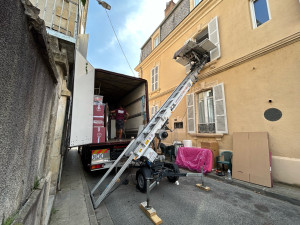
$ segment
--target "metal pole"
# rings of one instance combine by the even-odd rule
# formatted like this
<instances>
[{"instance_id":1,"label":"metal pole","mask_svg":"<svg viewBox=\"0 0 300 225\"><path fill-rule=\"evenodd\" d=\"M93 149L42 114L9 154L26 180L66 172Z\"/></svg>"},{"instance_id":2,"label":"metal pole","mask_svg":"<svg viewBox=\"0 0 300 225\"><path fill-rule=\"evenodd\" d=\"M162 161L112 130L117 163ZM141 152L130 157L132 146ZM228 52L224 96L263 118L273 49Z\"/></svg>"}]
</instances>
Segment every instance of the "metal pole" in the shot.
<instances>
[{"instance_id":1,"label":"metal pole","mask_svg":"<svg viewBox=\"0 0 300 225\"><path fill-rule=\"evenodd\" d=\"M201 165L201 185L203 186L204 185L203 178L203 167Z\"/></svg>"},{"instance_id":2,"label":"metal pole","mask_svg":"<svg viewBox=\"0 0 300 225\"><path fill-rule=\"evenodd\" d=\"M147 203L146 208L147 210L151 209L150 202L150 180L151 179L147 178Z\"/></svg>"}]
</instances>

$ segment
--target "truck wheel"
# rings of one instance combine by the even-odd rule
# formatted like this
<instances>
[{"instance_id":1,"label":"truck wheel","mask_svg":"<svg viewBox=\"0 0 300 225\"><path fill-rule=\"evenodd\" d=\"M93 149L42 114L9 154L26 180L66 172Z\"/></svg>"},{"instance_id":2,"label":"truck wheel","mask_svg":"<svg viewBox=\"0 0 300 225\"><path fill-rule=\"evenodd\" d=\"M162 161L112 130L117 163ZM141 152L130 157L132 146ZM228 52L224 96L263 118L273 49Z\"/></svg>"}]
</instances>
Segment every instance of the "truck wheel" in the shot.
<instances>
[{"instance_id":1,"label":"truck wheel","mask_svg":"<svg viewBox=\"0 0 300 225\"><path fill-rule=\"evenodd\" d=\"M141 192L145 193L147 190L147 178L151 178L151 171L150 169L146 167L143 167L137 171L136 174L136 178L137 182L136 186Z\"/></svg>"},{"instance_id":2,"label":"truck wheel","mask_svg":"<svg viewBox=\"0 0 300 225\"><path fill-rule=\"evenodd\" d=\"M175 173L179 173L180 172L178 166L175 164L170 164L166 167L170 168L171 171ZM179 177L180 176L167 176L169 182L174 183L177 181L178 181Z\"/></svg>"}]
</instances>

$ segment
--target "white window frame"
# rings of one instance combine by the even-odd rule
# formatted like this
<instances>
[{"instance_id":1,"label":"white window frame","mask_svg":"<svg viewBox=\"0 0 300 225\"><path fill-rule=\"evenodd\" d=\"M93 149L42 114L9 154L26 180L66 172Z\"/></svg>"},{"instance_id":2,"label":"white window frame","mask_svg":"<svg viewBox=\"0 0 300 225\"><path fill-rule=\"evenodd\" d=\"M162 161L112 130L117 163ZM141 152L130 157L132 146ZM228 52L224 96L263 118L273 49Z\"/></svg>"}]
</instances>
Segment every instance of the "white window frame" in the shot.
<instances>
[{"instance_id":1,"label":"white window frame","mask_svg":"<svg viewBox=\"0 0 300 225\"><path fill-rule=\"evenodd\" d=\"M224 83L221 83L217 85L212 87L213 94L214 112L215 129L215 133L209 133L212 134L228 134L227 116L226 109L226 105L224 87ZM199 121L199 116L197 116L197 121L196 119L196 114L200 113L197 106L197 113L195 113L195 106L196 108L195 100L195 96L198 96L200 92L189 94L188 94L186 98L187 100L187 132L189 133L193 133L206 134L208 133L199 133L198 126L196 130L196 125L198 125ZM189 127L189 122L192 121L194 126L193 127ZM189 117L189 112L192 112ZM219 126L222 125L224 126Z\"/></svg>"},{"instance_id":2,"label":"white window frame","mask_svg":"<svg viewBox=\"0 0 300 225\"><path fill-rule=\"evenodd\" d=\"M201 0L193 0L194 4L194 8L195 7L200 3L203 1Z\"/></svg>"},{"instance_id":3,"label":"white window frame","mask_svg":"<svg viewBox=\"0 0 300 225\"><path fill-rule=\"evenodd\" d=\"M157 90L158 90L159 86L158 88L159 71L159 68L157 64L151 71L151 91L153 92ZM156 69L157 67L157 71Z\"/></svg>"},{"instance_id":4,"label":"white window frame","mask_svg":"<svg viewBox=\"0 0 300 225\"><path fill-rule=\"evenodd\" d=\"M153 49L158 46L159 42L159 35L157 35L153 40Z\"/></svg>"},{"instance_id":5,"label":"white window frame","mask_svg":"<svg viewBox=\"0 0 300 225\"><path fill-rule=\"evenodd\" d=\"M254 29L258 27L257 25L255 12L254 3L254 2L258 0L251 0L249 1L250 7L251 16L253 28ZM269 0L265 0L266 2L268 12L269 20L271 20L271 13L269 5Z\"/></svg>"},{"instance_id":6,"label":"white window frame","mask_svg":"<svg viewBox=\"0 0 300 225\"><path fill-rule=\"evenodd\" d=\"M219 58L220 58L221 54L220 43L219 33L218 22L218 16L215 16L208 24L208 35L209 39L212 43L216 45L216 48L210 51L210 60L211 62Z\"/></svg>"},{"instance_id":7,"label":"white window frame","mask_svg":"<svg viewBox=\"0 0 300 225\"><path fill-rule=\"evenodd\" d=\"M191 93L186 95L187 112L187 132L190 133L196 133L195 118L195 106L194 93ZM192 125L193 123L193 126L192 127L188 126L190 125L190 120ZM190 102L189 100L190 98Z\"/></svg>"},{"instance_id":8,"label":"white window frame","mask_svg":"<svg viewBox=\"0 0 300 225\"><path fill-rule=\"evenodd\" d=\"M197 128L198 132L196 133L200 133L199 130L198 126L200 123L199 118L200 114L199 110L200 98L200 94L203 93L203 96L204 97L200 100L203 100L204 112L204 120L205 120L203 124L215 123L215 129L213 133L216 133L216 126L215 121L216 123L215 112L214 113L214 121L209 122L209 115L208 102L210 98L211 98L213 102L214 97L213 96L209 97L205 94L204 93L208 93L206 92L211 91L213 95L213 90L207 90L202 92L197 93L197 116L198 114L197 121ZM212 106L213 108L213 112L215 109L214 104Z\"/></svg>"},{"instance_id":9,"label":"white window frame","mask_svg":"<svg viewBox=\"0 0 300 225\"><path fill-rule=\"evenodd\" d=\"M221 83L213 87L213 98L214 104L215 122L215 127L216 133L221 133L226 134L228 133L227 116L226 107L225 94L224 87L224 83ZM221 121L224 125L224 129L221 129L221 125L220 127ZM217 110L220 108L222 108L221 112L219 113L217 112L221 110Z\"/></svg>"},{"instance_id":10,"label":"white window frame","mask_svg":"<svg viewBox=\"0 0 300 225\"><path fill-rule=\"evenodd\" d=\"M156 114L159 108L158 105L152 105L151 108L151 118Z\"/></svg>"}]
</instances>

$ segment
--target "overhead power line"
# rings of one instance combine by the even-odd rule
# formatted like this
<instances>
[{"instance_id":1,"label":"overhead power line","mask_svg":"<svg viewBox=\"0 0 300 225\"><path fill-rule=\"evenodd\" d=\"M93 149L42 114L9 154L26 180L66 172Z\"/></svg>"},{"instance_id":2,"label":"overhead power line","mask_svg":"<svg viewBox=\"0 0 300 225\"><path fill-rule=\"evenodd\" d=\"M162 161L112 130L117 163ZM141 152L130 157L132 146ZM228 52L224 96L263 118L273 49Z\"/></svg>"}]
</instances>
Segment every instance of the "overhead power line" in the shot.
<instances>
[{"instance_id":1,"label":"overhead power line","mask_svg":"<svg viewBox=\"0 0 300 225\"><path fill-rule=\"evenodd\" d=\"M131 67L127 57L126 56L126 55L122 47L118 37L116 33L113 25L109 15L107 11L107 9L105 9L106 14L109 20L110 24L112 28L117 41L123 54L130 69L134 77L135 77L135 75L133 71L132 67Z\"/></svg>"}]
</instances>

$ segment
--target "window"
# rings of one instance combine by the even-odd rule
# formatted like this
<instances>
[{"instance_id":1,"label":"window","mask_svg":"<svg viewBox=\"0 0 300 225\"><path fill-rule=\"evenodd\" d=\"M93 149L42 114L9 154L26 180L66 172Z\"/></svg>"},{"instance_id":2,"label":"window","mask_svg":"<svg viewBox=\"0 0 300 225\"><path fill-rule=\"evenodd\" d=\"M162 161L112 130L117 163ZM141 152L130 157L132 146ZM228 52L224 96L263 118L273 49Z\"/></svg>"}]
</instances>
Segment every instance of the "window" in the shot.
<instances>
[{"instance_id":1,"label":"window","mask_svg":"<svg viewBox=\"0 0 300 225\"><path fill-rule=\"evenodd\" d=\"M159 36L156 36L153 41L153 50L157 45L158 47L159 41Z\"/></svg>"},{"instance_id":2,"label":"window","mask_svg":"<svg viewBox=\"0 0 300 225\"><path fill-rule=\"evenodd\" d=\"M152 69L151 74L151 86L152 86L151 90L154 91L158 89L158 66L156 66Z\"/></svg>"},{"instance_id":3,"label":"window","mask_svg":"<svg viewBox=\"0 0 300 225\"><path fill-rule=\"evenodd\" d=\"M200 43L206 39L209 39L208 28L207 26L205 29L204 29L199 33L195 36L194 37L195 41L198 43ZM208 60L209 63L210 59L210 57Z\"/></svg>"},{"instance_id":4,"label":"window","mask_svg":"<svg viewBox=\"0 0 300 225\"><path fill-rule=\"evenodd\" d=\"M197 98L198 98L198 124L198 133L215 133L215 122L214 107L213 96L213 92L214 91L210 90L208 91L202 92L198 94Z\"/></svg>"},{"instance_id":5,"label":"window","mask_svg":"<svg viewBox=\"0 0 300 225\"><path fill-rule=\"evenodd\" d=\"M211 90L207 90L199 93L195 96L192 94L187 95L187 127L188 133L196 133L196 123L197 125L197 133L228 133L227 123L226 108L225 98L224 91L224 87L223 83L214 86ZM196 104L194 104L194 96L196 99ZM197 119L194 117L197 113ZM195 107L197 112L195 114Z\"/></svg>"},{"instance_id":6,"label":"window","mask_svg":"<svg viewBox=\"0 0 300 225\"><path fill-rule=\"evenodd\" d=\"M218 17L215 17L209 22L207 27L201 30L202 31L198 33L192 38L198 43L200 43L206 39L208 39L217 47L210 51L210 56L209 54L208 62L218 59L221 55L220 46L219 34L218 25ZM189 64L185 66L186 73L187 75L190 71L191 65Z\"/></svg>"},{"instance_id":7,"label":"window","mask_svg":"<svg viewBox=\"0 0 300 225\"><path fill-rule=\"evenodd\" d=\"M270 18L270 17L268 0L250 0L250 5L252 20L253 24L253 28L256 28L271 19Z\"/></svg>"},{"instance_id":8,"label":"window","mask_svg":"<svg viewBox=\"0 0 300 225\"><path fill-rule=\"evenodd\" d=\"M200 43L207 38L214 44L216 45L216 48L210 51L210 57L209 61L212 61L219 58L221 56L220 47L219 35L218 24L218 17L214 17L208 24L209 25L205 28L199 33L194 36L194 40L195 39L197 43Z\"/></svg>"},{"instance_id":9,"label":"window","mask_svg":"<svg viewBox=\"0 0 300 225\"><path fill-rule=\"evenodd\" d=\"M158 106L156 105L152 105L151 108L151 118L156 114L158 110Z\"/></svg>"},{"instance_id":10,"label":"window","mask_svg":"<svg viewBox=\"0 0 300 225\"><path fill-rule=\"evenodd\" d=\"M183 122L174 122L174 129L182 129L183 127Z\"/></svg>"},{"instance_id":11,"label":"window","mask_svg":"<svg viewBox=\"0 0 300 225\"><path fill-rule=\"evenodd\" d=\"M195 7L203 0L194 0L194 7Z\"/></svg>"}]
</instances>

